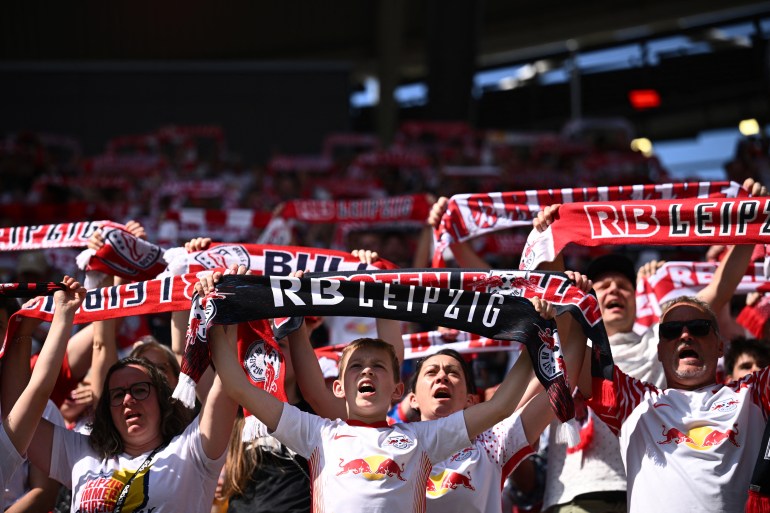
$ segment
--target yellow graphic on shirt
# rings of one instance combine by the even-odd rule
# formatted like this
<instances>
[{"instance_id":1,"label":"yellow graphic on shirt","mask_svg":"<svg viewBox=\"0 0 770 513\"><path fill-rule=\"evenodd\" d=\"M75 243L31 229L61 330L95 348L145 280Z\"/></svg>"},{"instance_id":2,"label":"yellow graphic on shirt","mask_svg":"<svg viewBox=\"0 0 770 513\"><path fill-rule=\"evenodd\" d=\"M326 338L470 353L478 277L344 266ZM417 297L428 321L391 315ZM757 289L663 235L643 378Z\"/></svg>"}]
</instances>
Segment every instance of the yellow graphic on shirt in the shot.
<instances>
[{"instance_id":1,"label":"yellow graphic on shirt","mask_svg":"<svg viewBox=\"0 0 770 513\"><path fill-rule=\"evenodd\" d=\"M83 487L76 510L83 513L96 513L104 511L112 511L124 486L134 472L123 469L112 472L110 477L97 476L87 481ZM123 505L123 511L138 511L147 504L147 479L148 467L134 478L130 486L128 494Z\"/></svg>"},{"instance_id":2,"label":"yellow graphic on shirt","mask_svg":"<svg viewBox=\"0 0 770 513\"><path fill-rule=\"evenodd\" d=\"M434 475L430 475L426 484L426 493L429 498L437 498L442 496L451 490L455 490L460 486L475 492L475 487L472 485L470 472L468 471L467 475L450 469L446 469L439 473Z\"/></svg>"}]
</instances>

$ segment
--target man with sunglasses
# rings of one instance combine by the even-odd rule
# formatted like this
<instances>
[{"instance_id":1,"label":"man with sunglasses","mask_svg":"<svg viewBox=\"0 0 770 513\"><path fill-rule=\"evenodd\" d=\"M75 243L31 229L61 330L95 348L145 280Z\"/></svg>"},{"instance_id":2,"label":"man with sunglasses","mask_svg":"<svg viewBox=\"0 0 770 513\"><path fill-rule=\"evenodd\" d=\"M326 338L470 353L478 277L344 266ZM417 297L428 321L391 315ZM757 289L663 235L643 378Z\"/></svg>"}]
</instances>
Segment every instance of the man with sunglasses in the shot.
<instances>
[{"instance_id":1,"label":"man with sunglasses","mask_svg":"<svg viewBox=\"0 0 770 513\"><path fill-rule=\"evenodd\" d=\"M609 396L606 382L594 377L592 398L589 403L599 415L619 436L622 457L626 468L629 511L698 511L743 512L753 461L761 445L760 434L764 428L766 415L770 412L770 371L766 369L725 385L716 382L717 359L723 354L723 344L715 314L709 304L695 297L683 296L663 304L659 331L658 358L665 374L667 388L663 389L630 377L615 367L612 384L614 397Z\"/></svg>"}]
</instances>

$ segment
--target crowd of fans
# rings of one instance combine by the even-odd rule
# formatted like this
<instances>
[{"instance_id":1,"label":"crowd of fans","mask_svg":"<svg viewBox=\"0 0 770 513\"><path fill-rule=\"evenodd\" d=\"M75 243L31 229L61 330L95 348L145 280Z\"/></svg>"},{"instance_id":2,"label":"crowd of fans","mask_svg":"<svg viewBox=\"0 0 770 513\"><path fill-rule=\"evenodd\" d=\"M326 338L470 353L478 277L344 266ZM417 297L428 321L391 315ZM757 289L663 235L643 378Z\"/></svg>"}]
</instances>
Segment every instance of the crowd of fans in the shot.
<instances>
[{"instance_id":1,"label":"crowd of fans","mask_svg":"<svg viewBox=\"0 0 770 513\"><path fill-rule=\"evenodd\" d=\"M463 353L448 349L415 361L405 358L403 334L439 329L446 342L457 340L459 333L433 324L347 317L307 317L299 329L276 342L282 354L283 401L247 382L234 326L209 329L212 363L198 381L196 407L189 409L171 395L180 380L189 311L101 320L73 327L73 317L87 294L71 248L0 253L4 282L64 282L53 297L56 312L50 324L23 317L5 346L0 369L0 410L4 419L0 472L7 511L318 511L412 510L417 511L629 511L742 510L748 499L766 495L752 475L770 405L768 390L770 345L763 337L770 315L762 292L739 297L735 290L757 254L747 245L730 247L663 248L651 253L641 246L617 250L568 248L548 270L565 271L581 293L595 292L614 359L611 400L588 370L585 334L558 316L567 376L576 376L574 432L570 438L552 412L548 395L533 377L527 351ZM292 201L424 197L427 210L422 218L306 223L298 216L287 219L288 245L349 251L366 266L386 259L401 268L429 268L426 246L454 194L670 182L658 159L630 150L631 128L616 120L568 125L561 134L517 134L476 130L463 123L406 122L387 149L372 135L330 134L318 155L276 155L264 164L246 164L235 159L220 128L212 126L165 127L149 134L114 138L101 155L84 157L75 139L30 133L8 135L0 151L0 174L7 185L0 200L3 227L104 220L120 221L131 236L189 252L205 251L214 242L256 243ZM717 253L713 280L696 294L657 305L660 321L641 335L633 329L638 318L635 294L638 284L671 259L704 260ZM517 268L526 233L494 234L450 245L449 264L461 268ZM768 145L758 138L753 158L742 148L725 170L753 196L763 198ZM544 232L558 215L559 205L547 205L534 220L532 229ZM21 303L9 298L0 303L0 327L4 330ZM203 295L214 291L222 273L202 273L196 286ZM552 303L535 298L530 306L546 321L556 317ZM106 276L99 287L122 285L126 278ZM106 244L98 231L88 242L94 252ZM752 324L737 314L748 307L754 316Z\"/></svg>"}]
</instances>

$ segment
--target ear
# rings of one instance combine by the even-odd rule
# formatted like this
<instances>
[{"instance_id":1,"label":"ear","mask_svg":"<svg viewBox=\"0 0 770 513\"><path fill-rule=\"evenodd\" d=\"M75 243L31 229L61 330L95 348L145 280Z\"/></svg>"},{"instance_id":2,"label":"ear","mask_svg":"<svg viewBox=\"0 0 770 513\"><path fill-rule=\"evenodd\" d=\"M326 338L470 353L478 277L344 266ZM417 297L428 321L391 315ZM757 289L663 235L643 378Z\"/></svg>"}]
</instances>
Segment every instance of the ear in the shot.
<instances>
[{"instance_id":1,"label":"ear","mask_svg":"<svg viewBox=\"0 0 770 513\"><path fill-rule=\"evenodd\" d=\"M398 401L402 398L404 391L404 383L400 382L396 384L396 385L393 393L391 399L392 402Z\"/></svg>"},{"instance_id":2,"label":"ear","mask_svg":"<svg viewBox=\"0 0 770 513\"><path fill-rule=\"evenodd\" d=\"M717 343L718 357L723 357L724 355L724 342L722 338L718 336L717 339Z\"/></svg>"},{"instance_id":3,"label":"ear","mask_svg":"<svg viewBox=\"0 0 770 513\"><path fill-rule=\"evenodd\" d=\"M335 396L335 397L344 399L345 397L344 389L342 383L339 379L335 379L332 386L332 391Z\"/></svg>"},{"instance_id":4,"label":"ear","mask_svg":"<svg viewBox=\"0 0 770 513\"><path fill-rule=\"evenodd\" d=\"M477 394L473 394L469 393L467 394L466 403L464 407L465 408L467 408L476 404L480 403L480 396Z\"/></svg>"},{"instance_id":5,"label":"ear","mask_svg":"<svg viewBox=\"0 0 770 513\"><path fill-rule=\"evenodd\" d=\"M409 404L410 408L415 409L413 410L419 411L419 404L414 393L410 392L407 397Z\"/></svg>"}]
</instances>

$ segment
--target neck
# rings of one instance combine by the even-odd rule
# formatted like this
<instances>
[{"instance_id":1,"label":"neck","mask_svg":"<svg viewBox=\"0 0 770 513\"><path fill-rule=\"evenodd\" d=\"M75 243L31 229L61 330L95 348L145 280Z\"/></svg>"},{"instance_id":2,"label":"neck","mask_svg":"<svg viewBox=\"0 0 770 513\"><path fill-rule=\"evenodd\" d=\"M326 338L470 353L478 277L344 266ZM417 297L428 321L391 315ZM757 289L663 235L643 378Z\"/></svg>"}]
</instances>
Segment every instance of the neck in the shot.
<instances>
[{"instance_id":1,"label":"neck","mask_svg":"<svg viewBox=\"0 0 770 513\"><path fill-rule=\"evenodd\" d=\"M141 444L129 444L124 442L124 453L132 457L136 457L149 452L161 446L163 442L162 438L159 436L148 442Z\"/></svg>"}]
</instances>

